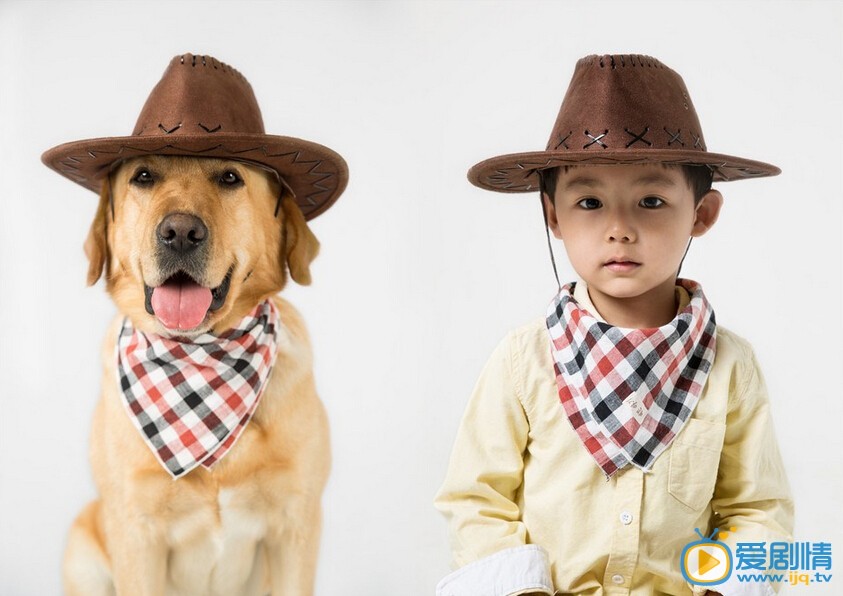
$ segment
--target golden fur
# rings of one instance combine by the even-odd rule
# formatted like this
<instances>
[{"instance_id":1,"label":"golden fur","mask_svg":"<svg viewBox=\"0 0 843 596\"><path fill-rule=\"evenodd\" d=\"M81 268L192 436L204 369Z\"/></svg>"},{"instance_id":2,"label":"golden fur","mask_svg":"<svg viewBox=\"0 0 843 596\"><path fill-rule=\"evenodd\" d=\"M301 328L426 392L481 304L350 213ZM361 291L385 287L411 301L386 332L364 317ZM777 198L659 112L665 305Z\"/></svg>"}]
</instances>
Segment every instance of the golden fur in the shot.
<instances>
[{"instance_id":1,"label":"golden fur","mask_svg":"<svg viewBox=\"0 0 843 596\"><path fill-rule=\"evenodd\" d=\"M320 530L320 500L329 469L329 441L326 415L314 387L309 340L302 320L290 304L274 295L286 284L287 270L297 283L310 283L309 266L319 247L294 201L285 195L277 217L274 213L281 186L267 172L244 163L211 159L154 156L129 160L116 169L104 189L85 247L90 261L89 285L105 273L107 288L120 312L107 334L103 348L102 394L94 415L90 456L99 498L81 512L71 529L62 572L67 595L253 595L296 596L312 594ZM224 307L212 312L196 332L227 330L264 299L273 297L282 321L277 360L255 415L230 453L210 471L200 467L175 481L165 472L126 415L116 384L115 342L122 318L127 315L139 330L162 334L169 333L144 307L144 285L161 284L153 257L156 225L171 212L192 213L206 223L210 245L206 279L196 280L209 287L217 287L230 269L234 271ZM155 173L156 183L149 189L130 182L141 166ZM219 184L220 175L228 169L238 174L245 183L235 190Z\"/></svg>"}]
</instances>

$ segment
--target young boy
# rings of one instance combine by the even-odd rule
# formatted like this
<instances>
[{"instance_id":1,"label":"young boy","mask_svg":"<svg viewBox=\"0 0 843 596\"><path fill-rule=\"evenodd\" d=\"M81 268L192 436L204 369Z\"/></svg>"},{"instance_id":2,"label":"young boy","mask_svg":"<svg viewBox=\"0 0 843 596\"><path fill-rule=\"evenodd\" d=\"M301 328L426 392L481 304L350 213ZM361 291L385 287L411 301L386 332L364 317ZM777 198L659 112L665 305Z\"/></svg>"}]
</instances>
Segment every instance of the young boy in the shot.
<instances>
[{"instance_id":1,"label":"young boy","mask_svg":"<svg viewBox=\"0 0 843 596\"><path fill-rule=\"evenodd\" d=\"M540 191L548 227L561 240L580 281L562 286L543 319L510 333L496 349L475 387L458 433L445 482L435 501L449 521L457 570L441 581L438 596L499 596L520 594L706 594L707 586L690 583L718 563L717 557L692 561L683 575L682 547L720 528L719 540L734 549L737 542L788 541L792 530L793 506L774 434L763 379L749 343L718 325L699 283L676 277L691 239L702 235L716 222L723 198L710 182L779 174L776 166L707 151L693 105L680 75L648 56L589 56L578 62L546 151L499 156L475 165L468 176L478 187L505 192ZM771 585L739 582L733 573L725 582L710 585L710 594L739 595L772 594Z\"/></svg>"}]
</instances>

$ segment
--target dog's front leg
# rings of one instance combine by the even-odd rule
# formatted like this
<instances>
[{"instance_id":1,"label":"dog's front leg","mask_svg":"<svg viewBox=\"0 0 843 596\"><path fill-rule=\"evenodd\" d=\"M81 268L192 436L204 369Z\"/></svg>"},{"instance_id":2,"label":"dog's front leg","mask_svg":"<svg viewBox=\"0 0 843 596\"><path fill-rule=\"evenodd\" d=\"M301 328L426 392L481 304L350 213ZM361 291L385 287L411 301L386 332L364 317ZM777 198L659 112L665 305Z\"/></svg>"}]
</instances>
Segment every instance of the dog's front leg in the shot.
<instances>
[{"instance_id":1,"label":"dog's front leg","mask_svg":"<svg viewBox=\"0 0 843 596\"><path fill-rule=\"evenodd\" d=\"M121 519L113 515L107 531L114 584L117 596L163 596L166 592L167 562L168 550L163 536L154 530L151 523L143 520L141 516L124 513Z\"/></svg>"},{"instance_id":2,"label":"dog's front leg","mask_svg":"<svg viewBox=\"0 0 843 596\"><path fill-rule=\"evenodd\" d=\"M321 507L318 497L298 496L288 509L291 514L278 534L268 542L272 596L313 596L315 576L321 530Z\"/></svg>"},{"instance_id":3,"label":"dog's front leg","mask_svg":"<svg viewBox=\"0 0 843 596\"><path fill-rule=\"evenodd\" d=\"M166 591L166 550L138 541L120 546L119 553L115 552L113 558L114 583L117 595L148 596L162 596Z\"/></svg>"}]
</instances>

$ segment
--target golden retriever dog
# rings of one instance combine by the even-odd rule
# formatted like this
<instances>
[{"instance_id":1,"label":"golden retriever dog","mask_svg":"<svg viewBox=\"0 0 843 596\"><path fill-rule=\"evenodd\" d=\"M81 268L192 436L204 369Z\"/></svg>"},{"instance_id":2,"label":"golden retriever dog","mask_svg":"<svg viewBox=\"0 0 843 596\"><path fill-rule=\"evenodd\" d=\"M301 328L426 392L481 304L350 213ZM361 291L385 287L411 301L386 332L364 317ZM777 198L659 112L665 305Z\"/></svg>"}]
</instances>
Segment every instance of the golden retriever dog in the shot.
<instances>
[{"instance_id":1,"label":"golden retriever dog","mask_svg":"<svg viewBox=\"0 0 843 596\"><path fill-rule=\"evenodd\" d=\"M93 419L90 457L99 498L83 509L71 528L63 568L65 591L71 596L256 595L295 596L312 594L320 533L320 500L330 467L328 421L315 389L309 340L301 317L289 303L275 296L290 277L301 285L310 283L309 267L319 247L296 203L267 170L244 162L208 158L152 156L128 159L113 170L104 188L85 247L89 259L88 284L94 284L102 274L119 313L104 340L102 393ZM203 333L223 334L268 297L272 299L281 318L276 361L254 415L228 454L210 470L200 467L175 480L163 469L125 412L116 378L115 345L125 316L138 331L188 341ZM154 292L168 285L197 288L208 297L198 316L195 309L180 323L178 313L156 312Z\"/></svg>"}]
</instances>

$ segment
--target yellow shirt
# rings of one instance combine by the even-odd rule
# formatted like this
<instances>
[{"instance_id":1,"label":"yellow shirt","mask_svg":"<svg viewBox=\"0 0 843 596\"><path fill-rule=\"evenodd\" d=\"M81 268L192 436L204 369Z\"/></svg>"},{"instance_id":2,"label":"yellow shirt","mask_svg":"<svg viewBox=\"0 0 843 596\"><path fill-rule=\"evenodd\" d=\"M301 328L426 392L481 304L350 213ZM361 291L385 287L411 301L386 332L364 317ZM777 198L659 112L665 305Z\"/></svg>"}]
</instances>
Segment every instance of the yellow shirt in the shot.
<instances>
[{"instance_id":1,"label":"yellow shirt","mask_svg":"<svg viewBox=\"0 0 843 596\"><path fill-rule=\"evenodd\" d=\"M793 505L773 429L765 384L749 343L718 326L715 361L692 417L648 473L629 465L607 480L572 429L559 400L545 321L541 319L509 334L494 351L471 396L455 442L446 479L436 498L436 506L448 519L455 561L462 568L441 581L438 593L443 596L502 596L529 592L591 594L692 594L678 565L682 548L696 538L695 527L707 536L714 527L737 529L724 540L733 550L736 542L789 540L793 522ZM599 318L582 282L574 290L577 302ZM769 593L731 584L712 587L725 594ZM680 310L689 299L683 289L680 294Z\"/></svg>"}]
</instances>

